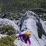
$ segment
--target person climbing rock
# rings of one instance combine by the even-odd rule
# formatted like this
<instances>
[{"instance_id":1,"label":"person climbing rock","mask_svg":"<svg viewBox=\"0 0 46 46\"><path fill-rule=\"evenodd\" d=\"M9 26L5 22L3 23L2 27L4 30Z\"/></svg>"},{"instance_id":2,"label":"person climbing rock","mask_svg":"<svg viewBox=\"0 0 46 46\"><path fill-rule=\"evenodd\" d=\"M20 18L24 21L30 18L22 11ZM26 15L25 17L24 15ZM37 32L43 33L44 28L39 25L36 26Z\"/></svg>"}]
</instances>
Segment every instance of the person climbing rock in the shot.
<instances>
[{"instance_id":1,"label":"person climbing rock","mask_svg":"<svg viewBox=\"0 0 46 46\"><path fill-rule=\"evenodd\" d=\"M29 36L31 34L28 30L25 34L20 34L17 36L17 40L18 39L22 37L25 43L27 43L27 46L30 46L31 44L31 42ZM27 42L28 40L28 44Z\"/></svg>"}]
</instances>

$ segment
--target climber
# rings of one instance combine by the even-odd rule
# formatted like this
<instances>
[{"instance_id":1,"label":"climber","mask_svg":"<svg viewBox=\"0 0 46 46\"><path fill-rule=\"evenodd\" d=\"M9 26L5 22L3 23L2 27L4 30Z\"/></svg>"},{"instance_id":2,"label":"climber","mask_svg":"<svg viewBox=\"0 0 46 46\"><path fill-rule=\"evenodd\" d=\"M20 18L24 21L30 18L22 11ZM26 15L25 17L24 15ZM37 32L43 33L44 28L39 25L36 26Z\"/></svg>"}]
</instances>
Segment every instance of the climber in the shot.
<instances>
[{"instance_id":1,"label":"climber","mask_svg":"<svg viewBox=\"0 0 46 46\"><path fill-rule=\"evenodd\" d=\"M30 46L31 42L29 37L30 33L28 30L25 34L19 34L17 38L18 40L21 36L26 44L27 42L28 40L28 42L27 46Z\"/></svg>"}]
</instances>

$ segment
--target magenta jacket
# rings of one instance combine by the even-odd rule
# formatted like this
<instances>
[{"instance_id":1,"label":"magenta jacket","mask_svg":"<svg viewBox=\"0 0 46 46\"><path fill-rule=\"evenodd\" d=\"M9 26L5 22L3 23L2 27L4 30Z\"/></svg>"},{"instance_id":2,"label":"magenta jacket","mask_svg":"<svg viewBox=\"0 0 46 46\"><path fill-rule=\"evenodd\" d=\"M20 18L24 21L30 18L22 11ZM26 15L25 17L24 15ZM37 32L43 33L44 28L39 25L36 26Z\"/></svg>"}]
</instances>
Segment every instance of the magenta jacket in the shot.
<instances>
[{"instance_id":1,"label":"magenta jacket","mask_svg":"<svg viewBox=\"0 0 46 46\"><path fill-rule=\"evenodd\" d=\"M24 34L20 34L19 33L18 38L20 37L23 37L24 40L26 40L26 35ZM31 42L28 36L27 42L28 41L30 45L31 43Z\"/></svg>"}]
</instances>

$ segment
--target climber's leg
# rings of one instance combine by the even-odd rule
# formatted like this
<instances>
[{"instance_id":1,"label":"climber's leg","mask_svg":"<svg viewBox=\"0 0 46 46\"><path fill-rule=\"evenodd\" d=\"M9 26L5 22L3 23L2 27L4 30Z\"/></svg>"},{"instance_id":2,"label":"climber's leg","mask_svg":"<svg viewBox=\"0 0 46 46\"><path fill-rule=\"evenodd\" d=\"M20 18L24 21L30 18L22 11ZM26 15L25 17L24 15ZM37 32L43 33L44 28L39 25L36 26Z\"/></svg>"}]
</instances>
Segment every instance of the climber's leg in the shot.
<instances>
[{"instance_id":1,"label":"climber's leg","mask_svg":"<svg viewBox=\"0 0 46 46\"><path fill-rule=\"evenodd\" d=\"M25 43L27 43L27 40L25 40Z\"/></svg>"}]
</instances>

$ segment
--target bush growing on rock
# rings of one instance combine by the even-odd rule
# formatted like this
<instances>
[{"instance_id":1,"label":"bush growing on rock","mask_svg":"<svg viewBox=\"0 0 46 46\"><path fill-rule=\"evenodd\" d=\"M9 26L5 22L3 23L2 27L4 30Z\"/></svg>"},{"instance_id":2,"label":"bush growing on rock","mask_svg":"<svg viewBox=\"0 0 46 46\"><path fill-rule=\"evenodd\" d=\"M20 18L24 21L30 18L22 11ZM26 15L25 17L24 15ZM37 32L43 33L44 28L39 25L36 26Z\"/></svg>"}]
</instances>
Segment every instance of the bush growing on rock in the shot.
<instances>
[{"instance_id":1,"label":"bush growing on rock","mask_svg":"<svg viewBox=\"0 0 46 46\"><path fill-rule=\"evenodd\" d=\"M15 28L14 30L13 26L7 25L3 25L1 26L0 27L0 34L12 35L15 34Z\"/></svg>"},{"instance_id":2,"label":"bush growing on rock","mask_svg":"<svg viewBox=\"0 0 46 46\"><path fill-rule=\"evenodd\" d=\"M7 37L2 37L0 40L0 46L17 46L15 45L14 44L15 37L13 36L9 37L11 36L5 36Z\"/></svg>"},{"instance_id":3,"label":"bush growing on rock","mask_svg":"<svg viewBox=\"0 0 46 46\"><path fill-rule=\"evenodd\" d=\"M42 36L42 32L40 28L38 28L38 35L40 39Z\"/></svg>"}]
</instances>

